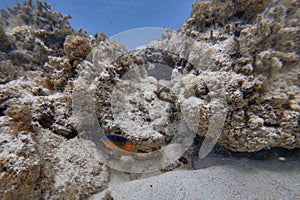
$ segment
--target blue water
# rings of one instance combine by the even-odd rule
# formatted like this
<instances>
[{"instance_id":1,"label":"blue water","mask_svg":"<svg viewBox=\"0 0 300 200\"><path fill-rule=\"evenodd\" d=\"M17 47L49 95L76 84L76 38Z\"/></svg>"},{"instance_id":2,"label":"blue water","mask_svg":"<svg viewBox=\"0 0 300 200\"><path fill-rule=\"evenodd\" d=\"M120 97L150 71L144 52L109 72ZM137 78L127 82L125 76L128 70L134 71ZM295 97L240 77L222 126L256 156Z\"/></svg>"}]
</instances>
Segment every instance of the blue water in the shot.
<instances>
[{"instance_id":1,"label":"blue water","mask_svg":"<svg viewBox=\"0 0 300 200\"><path fill-rule=\"evenodd\" d=\"M74 29L78 29L82 28L90 34L94 34L98 32L104 32L106 35L111 36L130 29L144 27L157 27L178 29L181 25L190 15L193 0L149 0L145 1L137 0L115 0L111 1L101 0L48 0L46 1L52 5L52 9L66 14L70 14L73 18L69 20ZM8 6L13 6L17 0L0 0L0 8L5 8ZM25 0L18 0L22 3Z\"/></svg>"}]
</instances>

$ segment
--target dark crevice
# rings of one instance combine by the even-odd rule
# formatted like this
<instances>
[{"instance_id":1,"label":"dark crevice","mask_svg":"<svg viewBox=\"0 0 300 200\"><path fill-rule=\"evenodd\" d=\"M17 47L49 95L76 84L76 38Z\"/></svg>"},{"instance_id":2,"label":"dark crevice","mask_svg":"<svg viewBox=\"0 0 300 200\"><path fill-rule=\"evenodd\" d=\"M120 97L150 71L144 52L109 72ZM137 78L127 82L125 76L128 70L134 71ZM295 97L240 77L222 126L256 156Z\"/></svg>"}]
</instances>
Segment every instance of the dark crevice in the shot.
<instances>
[{"instance_id":1,"label":"dark crevice","mask_svg":"<svg viewBox=\"0 0 300 200\"><path fill-rule=\"evenodd\" d=\"M271 124L266 122L265 121L263 125L266 127L269 127L278 128L281 126L277 124Z\"/></svg>"},{"instance_id":2,"label":"dark crevice","mask_svg":"<svg viewBox=\"0 0 300 200\"><path fill-rule=\"evenodd\" d=\"M72 127L72 131L71 134L69 134L65 136L66 138L67 139L71 139L75 138L78 134L77 130L76 129Z\"/></svg>"},{"instance_id":3,"label":"dark crevice","mask_svg":"<svg viewBox=\"0 0 300 200\"><path fill-rule=\"evenodd\" d=\"M288 159L289 158L293 159L300 158L300 149L298 148L291 149L287 149L279 147L265 148L261 150L254 152L238 152L227 149L220 145L216 144L210 153L203 159L198 159L198 154L205 137L197 135L194 139L193 143L187 152L187 155L190 159L193 167L193 163L197 163L197 169L202 168L208 167L208 166L222 163L228 160L232 162L232 160L238 160L245 159L261 161L276 160L281 157Z\"/></svg>"},{"instance_id":4,"label":"dark crevice","mask_svg":"<svg viewBox=\"0 0 300 200\"><path fill-rule=\"evenodd\" d=\"M8 107L6 106L1 106L0 109L0 117L5 116L5 111L6 111Z\"/></svg>"},{"instance_id":5,"label":"dark crevice","mask_svg":"<svg viewBox=\"0 0 300 200\"><path fill-rule=\"evenodd\" d=\"M239 19L240 19L244 16L245 12L236 12L235 16Z\"/></svg>"},{"instance_id":6,"label":"dark crevice","mask_svg":"<svg viewBox=\"0 0 300 200\"><path fill-rule=\"evenodd\" d=\"M38 121L41 126L46 129L49 129L51 126L55 121L54 117L50 116L42 116Z\"/></svg>"}]
</instances>

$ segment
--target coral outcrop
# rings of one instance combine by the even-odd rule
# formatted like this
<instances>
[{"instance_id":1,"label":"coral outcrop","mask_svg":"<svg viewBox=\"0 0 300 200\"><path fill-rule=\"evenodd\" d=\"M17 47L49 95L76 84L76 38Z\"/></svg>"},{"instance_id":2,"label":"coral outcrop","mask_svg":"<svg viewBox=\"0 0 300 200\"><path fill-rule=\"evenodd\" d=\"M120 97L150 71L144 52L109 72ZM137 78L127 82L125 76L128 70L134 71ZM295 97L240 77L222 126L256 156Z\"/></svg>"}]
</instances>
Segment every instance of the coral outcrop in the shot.
<instances>
[{"instance_id":1,"label":"coral outcrop","mask_svg":"<svg viewBox=\"0 0 300 200\"><path fill-rule=\"evenodd\" d=\"M289 148L299 147L299 84L300 61L299 52L299 10L299 1L249 1L245 2L239 1L226 1L222 3L211 1L197 1L193 6L191 16L182 27L182 32L197 41L189 51L188 57L192 64L203 70L214 70L223 71L227 74L223 79L226 90L226 98L228 111L224 129L219 142L228 148L238 151L255 151L266 147L279 146ZM235 7L234 12L223 17L225 9ZM205 21L196 22L199 16L208 16ZM173 45L169 50L183 49L178 45ZM250 4L257 4L258 9L252 10ZM224 5L220 12L220 4ZM253 15L250 20L249 11Z\"/></svg>"},{"instance_id":2,"label":"coral outcrop","mask_svg":"<svg viewBox=\"0 0 300 200\"><path fill-rule=\"evenodd\" d=\"M157 108L161 117L165 114L163 110L172 110L170 116L176 116L176 112L181 111L175 102L180 98L180 94L172 94L172 89L166 88L162 85L150 92L145 89L135 93L128 105L130 109L129 113L136 113L139 119L129 116L119 118L113 117L112 105L113 91L118 81L115 77L122 76L127 72L139 65L149 62L161 64L180 71L183 75L194 74L192 79L187 78L182 80L188 86L185 93L192 93L201 101L199 110L200 116L198 134L204 136L208 130L211 111L215 103L211 98L212 92L207 85L222 84L224 88L224 95L227 109L224 127L218 143L230 149L237 151L257 151L264 148L277 147L292 148L299 147L299 61L299 10L293 8L299 6L297 1L234 1L197 1L193 6L191 17L183 25L177 34L167 33L166 37L160 41L152 43L144 52L127 53L119 58L117 54L113 56L117 61L113 61L111 66L103 63L104 70L110 72L118 67L126 71L116 72L108 74L115 81L99 81L97 94L101 101L97 106L100 120L108 133L124 134L128 137L139 140L146 140L159 133L159 137L150 142L155 146L165 144L173 137L174 131L157 128L161 125L156 124L154 129L148 128L135 132L133 127L142 127L148 123L153 123L155 108L150 106L156 104L152 100L156 98L160 103L166 101L172 104L168 109ZM95 49L98 53L93 55L99 60L103 59L103 49L101 45ZM217 72L213 77L207 78L205 74L210 71ZM150 93L155 94L156 89L163 92L150 97L144 95ZM200 15L206 19L200 23L196 22ZM170 99L161 97L160 94L174 96ZM255 11L249 12L255 7L259 7ZM154 84L149 82L148 89ZM200 79L192 83L188 83L195 79ZM125 133L120 130L129 129ZM164 121L170 125L170 120ZM134 76L129 74L129 79ZM126 81L122 84L126 87ZM131 91L128 87L125 91ZM135 126L131 122L139 124ZM141 58L145 62L140 62Z\"/></svg>"},{"instance_id":3,"label":"coral outcrop","mask_svg":"<svg viewBox=\"0 0 300 200\"><path fill-rule=\"evenodd\" d=\"M91 45L90 47L89 41L83 38L77 37L67 36L64 45L64 50L67 57L72 64L75 60L81 61L84 60L91 50Z\"/></svg>"},{"instance_id":4,"label":"coral outcrop","mask_svg":"<svg viewBox=\"0 0 300 200\"><path fill-rule=\"evenodd\" d=\"M216 0L208 1L203 1L199 0L193 3L191 14L191 18L186 21L190 24L194 25L195 30L203 32L211 27L221 26L225 27L229 22L242 23L254 22L258 14L262 13L267 7L273 5L273 0L256 0L258 1L252 0L249 1L245 0L235 0L237 1L228 0L220 1Z\"/></svg>"},{"instance_id":5,"label":"coral outcrop","mask_svg":"<svg viewBox=\"0 0 300 200\"><path fill-rule=\"evenodd\" d=\"M86 101L95 100L96 117L105 134L120 134L132 140L138 152L146 153L156 150L169 143L175 138L185 137L186 132L176 135L182 119L187 119L185 126L200 136L205 136L209 128L216 124L209 124L215 110L222 102L226 108L226 116L221 134L217 139L218 144L238 152L251 152L270 147L300 148L299 122L300 116L300 30L299 1L295 0L250 0L198 1L193 4L191 15L175 34L169 29L161 39L131 53L124 46L109 40L104 34L91 36L82 31L74 31L67 20L71 16L52 11L49 4L38 1L34 4L29 0L1 12L0 35L0 199L26 198L31 199L85 199L105 188L109 179L109 170L102 154L91 141L83 139L76 128L82 126L82 122L74 114L74 91L81 92L87 90L92 94L92 98Z\"/></svg>"},{"instance_id":6,"label":"coral outcrop","mask_svg":"<svg viewBox=\"0 0 300 200\"><path fill-rule=\"evenodd\" d=\"M0 152L1 160L1 187L0 185L1 197L3 199L20 199L25 198L32 199L41 198L41 179L42 163L42 159L38 153L37 146L34 137L35 137L33 133L23 131L23 132L15 134L8 134L3 127L3 124L1 124L1 154Z\"/></svg>"},{"instance_id":7,"label":"coral outcrop","mask_svg":"<svg viewBox=\"0 0 300 200\"><path fill-rule=\"evenodd\" d=\"M107 184L109 177L108 169L105 164L105 160L97 151L96 147L80 139L75 138L78 134L71 119L72 113L72 81L76 76L77 64L85 58L91 48L90 43L90 36L72 29L68 21L69 16L64 16L60 13L51 11L49 4L39 1L35 5L29 1L25 1L23 6L19 4L6 10L1 10L0 39L0 139L1 146L0 155L0 199L39 199L43 198L50 199L86 199L91 195L104 189Z\"/></svg>"}]
</instances>

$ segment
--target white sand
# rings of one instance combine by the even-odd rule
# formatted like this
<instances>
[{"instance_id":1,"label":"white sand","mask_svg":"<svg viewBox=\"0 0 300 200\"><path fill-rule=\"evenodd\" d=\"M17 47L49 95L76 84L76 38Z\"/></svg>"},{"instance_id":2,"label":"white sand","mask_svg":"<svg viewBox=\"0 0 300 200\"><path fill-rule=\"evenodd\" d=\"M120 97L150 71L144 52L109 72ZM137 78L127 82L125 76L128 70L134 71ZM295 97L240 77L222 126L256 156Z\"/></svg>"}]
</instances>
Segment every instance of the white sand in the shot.
<instances>
[{"instance_id":1,"label":"white sand","mask_svg":"<svg viewBox=\"0 0 300 200\"><path fill-rule=\"evenodd\" d=\"M182 199L186 200L207 199L295 199L299 199L300 193L300 167L299 158L297 157L291 160L287 159L285 162L277 160L266 161L243 159L229 159L221 161L216 165L211 162L201 169L188 171L175 171L143 179L128 182L124 180L128 176L120 172L113 171L111 184L107 190L101 193L95 195L90 199L101 199L106 191L110 191L112 197L116 200L173 200ZM198 166L203 167L203 166L200 159ZM206 162L210 160L203 159L202 161Z\"/></svg>"}]
</instances>

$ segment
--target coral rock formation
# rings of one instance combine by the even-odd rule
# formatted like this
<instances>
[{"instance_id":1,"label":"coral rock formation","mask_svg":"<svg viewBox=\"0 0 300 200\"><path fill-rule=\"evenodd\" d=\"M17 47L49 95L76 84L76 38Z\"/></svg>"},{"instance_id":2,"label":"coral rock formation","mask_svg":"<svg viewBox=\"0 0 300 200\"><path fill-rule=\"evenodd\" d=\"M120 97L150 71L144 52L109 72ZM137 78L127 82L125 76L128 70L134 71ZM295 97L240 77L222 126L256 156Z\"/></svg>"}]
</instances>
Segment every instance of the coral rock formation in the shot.
<instances>
[{"instance_id":1,"label":"coral rock formation","mask_svg":"<svg viewBox=\"0 0 300 200\"><path fill-rule=\"evenodd\" d=\"M168 30L162 39L131 53L122 45L109 40L104 34L91 36L81 31L74 31L67 20L70 16L51 11L49 4L38 1L33 5L29 0L22 5L18 4L6 10L1 10L0 33L0 199L26 198L31 199L84 199L105 188L109 179L108 167L104 158L93 143L81 138L75 127L82 125L80 120L73 115L72 104L74 91L87 89L81 86L85 84L95 100L96 116L105 134L118 134L128 137L137 145L143 146L142 150L147 152L169 143L176 135L180 116L191 120L185 124L199 136L205 136L210 124L213 111L222 101L215 97L221 96L226 102L226 120L217 143L231 150L251 152L270 147L300 148L299 120L300 116L300 39L300 24L299 1L295 0L250 0L198 1L193 4L191 16L175 34ZM146 78L142 66L147 64L150 72L153 62L169 68L154 75L158 77L167 74L170 78L166 80L158 80L150 76ZM82 80L80 88L74 88L77 80ZM189 99L184 104L182 99Z\"/></svg>"},{"instance_id":2,"label":"coral rock formation","mask_svg":"<svg viewBox=\"0 0 300 200\"><path fill-rule=\"evenodd\" d=\"M78 138L74 139L78 134L71 119L72 112L71 108L72 80L76 75L76 65L73 66L74 60L80 61L85 58L91 47L88 35L73 30L67 19L71 16L64 16L60 13L51 11L49 4L38 1L34 4L27 0L22 6L19 4L7 10L1 10L0 37L0 141L0 199L7 199L80 199L87 198L91 195L104 189L109 178L108 169L105 163L105 159L98 153L96 148L91 144Z\"/></svg>"},{"instance_id":3,"label":"coral rock formation","mask_svg":"<svg viewBox=\"0 0 300 200\"><path fill-rule=\"evenodd\" d=\"M288 148L299 147L299 91L299 68L300 64L299 49L299 8L299 1L233 1L225 1L221 3L213 1L198 1L194 3L190 19L181 27L185 33L199 41L199 45L206 45L205 35L209 35L209 41L223 46L223 55L211 54L211 62L206 62L213 69L217 68L229 74L230 79L225 79L226 95L228 110L224 130L219 142L228 148L239 151L255 151L265 147L279 146ZM223 17L225 10L234 6L234 11ZM200 60L192 60L192 63L199 66ZM204 50L197 50L198 55L202 55ZM201 31L196 34L191 34L192 30ZM188 56L194 55L195 47ZM218 9L222 3L222 9Z\"/></svg>"},{"instance_id":4,"label":"coral rock formation","mask_svg":"<svg viewBox=\"0 0 300 200\"><path fill-rule=\"evenodd\" d=\"M88 41L87 40L83 38L77 37L67 36L64 45L64 50L66 55L69 59L71 63L75 60L79 60L80 61L84 60L91 50L91 47Z\"/></svg>"}]
</instances>

